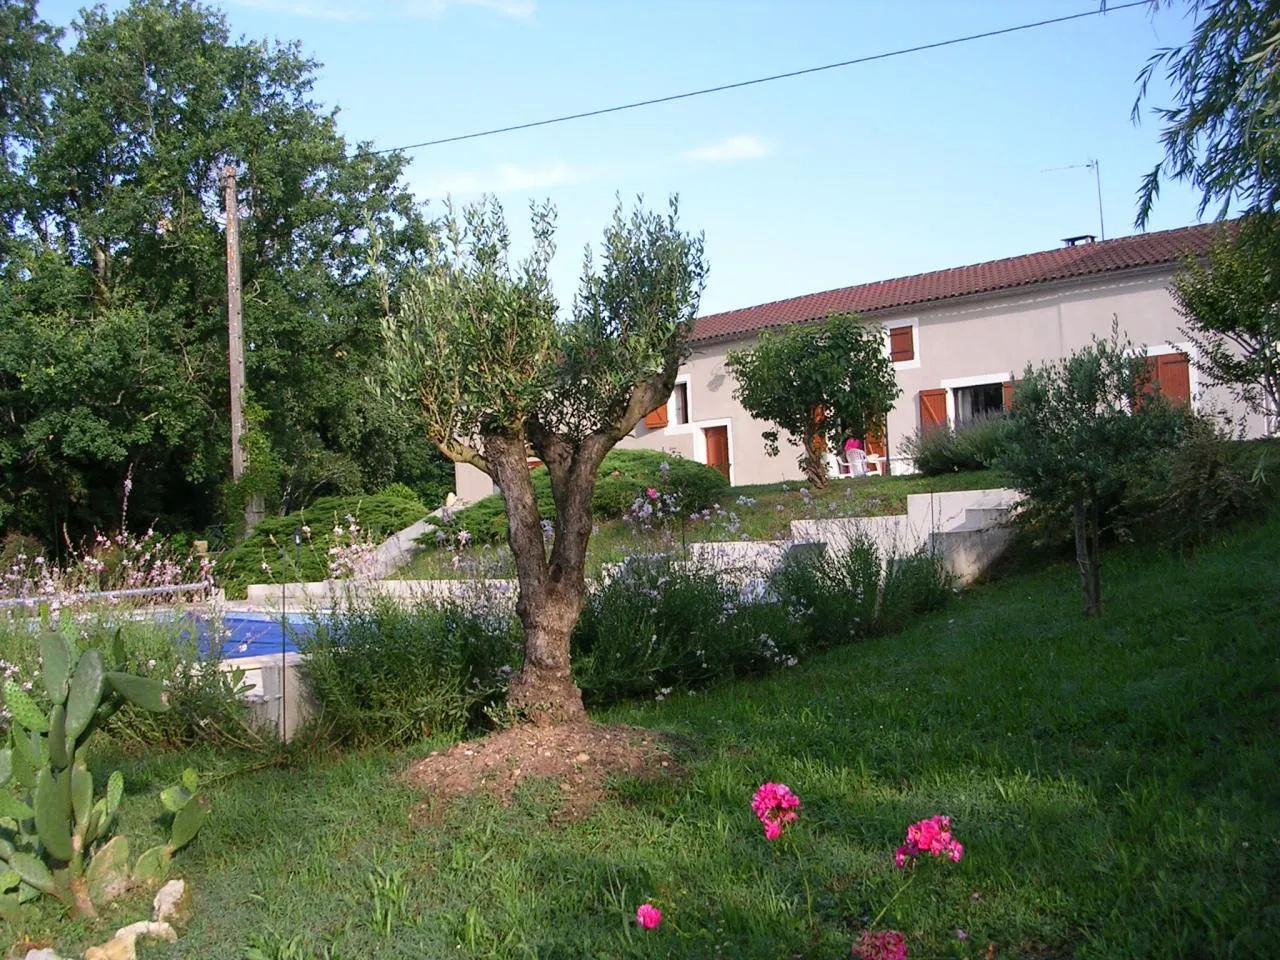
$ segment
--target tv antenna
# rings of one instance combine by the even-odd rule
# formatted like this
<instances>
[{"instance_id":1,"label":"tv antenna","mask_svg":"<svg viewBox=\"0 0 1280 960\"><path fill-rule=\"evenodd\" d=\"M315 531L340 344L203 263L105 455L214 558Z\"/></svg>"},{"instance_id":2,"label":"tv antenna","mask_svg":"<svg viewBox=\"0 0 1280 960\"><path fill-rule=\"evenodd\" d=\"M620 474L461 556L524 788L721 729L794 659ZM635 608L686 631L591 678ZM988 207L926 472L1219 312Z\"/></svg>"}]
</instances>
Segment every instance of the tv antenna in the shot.
<instances>
[{"instance_id":1,"label":"tv antenna","mask_svg":"<svg viewBox=\"0 0 1280 960\"><path fill-rule=\"evenodd\" d=\"M1040 172L1052 172L1077 169L1092 169L1095 175L1099 223L1099 236L1102 241L1106 239L1104 222L1100 175L1100 162L1096 159L1091 159L1084 163L1044 169Z\"/></svg>"}]
</instances>

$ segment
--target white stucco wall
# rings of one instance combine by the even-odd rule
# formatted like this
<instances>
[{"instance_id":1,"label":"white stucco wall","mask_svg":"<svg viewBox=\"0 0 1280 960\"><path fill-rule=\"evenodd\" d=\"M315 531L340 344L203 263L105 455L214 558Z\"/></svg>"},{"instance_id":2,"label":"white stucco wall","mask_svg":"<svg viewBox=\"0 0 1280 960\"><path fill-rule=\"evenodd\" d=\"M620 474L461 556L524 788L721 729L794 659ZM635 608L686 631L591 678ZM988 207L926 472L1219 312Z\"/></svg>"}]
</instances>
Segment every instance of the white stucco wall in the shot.
<instances>
[{"instance_id":1,"label":"white stucco wall","mask_svg":"<svg viewBox=\"0 0 1280 960\"><path fill-rule=\"evenodd\" d=\"M914 360L894 365L902 393L887 421L887 440L894 473L911 469L903 459L902 442L919 428L919 391L954 387L949 381L998 382L1021 375L1026 366L1061 358L1088 344L1094 336L1109 337L1114 316L1135 346L1154 354L1189 349L1178 329L1181 322L1168 289L1172 269L1131 271L1098 279L1036 285L1025 290L969 297L913 309L897 309L870 315L867 320L889 328L910 324L916 328ZM731 479L736 486L799 479L798 448L784 444L778 457L766 457L762 434L770 425L751 418L733 397L734 384L724 364L729 351L749 346L754 336L729 342L695 343L692 356L680 373L688 383L690 424L674 424L674 405L669 405L668 427L651 430L641 425L620 445L657 449L706 462L703 428L722 424L729 427ZM1244 420L1250 437L1264 433L1263 418L1246 414L1222 391L1208 391L1199 383L1193 354L1190 376L1194 404L1198 410L1222 409ZM458 496L469 502L492 491L488 478L469 467L458 467ZM948 412L954 409L949 391Z\"/></svg>"}]
</instances>

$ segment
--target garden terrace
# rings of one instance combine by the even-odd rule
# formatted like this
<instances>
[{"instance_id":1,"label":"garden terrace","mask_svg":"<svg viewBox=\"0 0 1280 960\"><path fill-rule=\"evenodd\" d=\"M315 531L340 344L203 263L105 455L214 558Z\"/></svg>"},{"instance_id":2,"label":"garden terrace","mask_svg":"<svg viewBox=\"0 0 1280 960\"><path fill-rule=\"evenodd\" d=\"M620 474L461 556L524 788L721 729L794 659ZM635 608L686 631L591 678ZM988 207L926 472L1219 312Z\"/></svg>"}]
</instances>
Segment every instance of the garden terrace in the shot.
<instances>
[{"instance_id":1,"label":"garden terrace","mask_svg":"<svg viewBox=\"0 0 1280 960\"><path fill-rule=\"evenodd\" d=\"M195 889L196 918L165 957L710 957L847 956L853 939L887 906L876 926L903 930L913 956L1000 957L1280 956L1280 928L1274 920L1275 859L1271 838L1280 835L1280 782L1274 734L1280 715L1274 639L1280 632L1280 519L1274 515L1185 559L1135 547L1109 556L1105 616L1086 621L1071 566L1030 561L896 634L845 646L770 676L614 706L593 717L678 737L667 774L611 780L603 800L583 810L555 780L529 779L503 804L484 792L447 802L402 774L449 743L440 737L399 750L373 749L339 756L303 750L278 767L211 750L193 760L207 772L214 814L178 868ZM907 824L940 812L966 849L960 863L927 864L906 891L892 856ZM749 806L753 791L768 779L789 784L805 805L781 842L766 843ZM44 904L28 923L5 934L68 948L95 933L82 922L67 925ZM124 758L129 792L146 793L171 781L192 757ZM123 826L142 840L160 831L146 805L133 805ZM665 913L661 928L642 931L632 918L647 899Z\"/></svg>"}]
</instances>

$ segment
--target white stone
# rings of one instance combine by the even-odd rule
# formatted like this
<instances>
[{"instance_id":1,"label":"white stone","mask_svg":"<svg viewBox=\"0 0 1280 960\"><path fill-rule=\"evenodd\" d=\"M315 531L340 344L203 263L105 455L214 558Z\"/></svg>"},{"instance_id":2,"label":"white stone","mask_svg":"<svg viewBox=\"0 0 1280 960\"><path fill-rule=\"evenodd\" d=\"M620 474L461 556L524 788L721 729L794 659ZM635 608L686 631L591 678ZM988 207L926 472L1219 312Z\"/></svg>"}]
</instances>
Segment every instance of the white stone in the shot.
<instances>
[{"instance_id":1,"label":"white stone","mask_svg":"<svg viewBox=\"0 0 1280 960\"><path fill-rule=\"evenodd\" d=\"M161 887L154 898L152 919L156 922L180 923L184 921L189 910L189 900L185 882L179 878L169 881Z\"/></svg>"},{"instance_id":2,"label":"white stone","mask_svg":"<svg viewBox=\"0 0 1280 960\"><path fill-rule=\"evenodd\" d=\"M25 955L24 960L63 960L63 958L53 950L49 948L42 948L29 950Z\"/></svg>"}]
</instances>

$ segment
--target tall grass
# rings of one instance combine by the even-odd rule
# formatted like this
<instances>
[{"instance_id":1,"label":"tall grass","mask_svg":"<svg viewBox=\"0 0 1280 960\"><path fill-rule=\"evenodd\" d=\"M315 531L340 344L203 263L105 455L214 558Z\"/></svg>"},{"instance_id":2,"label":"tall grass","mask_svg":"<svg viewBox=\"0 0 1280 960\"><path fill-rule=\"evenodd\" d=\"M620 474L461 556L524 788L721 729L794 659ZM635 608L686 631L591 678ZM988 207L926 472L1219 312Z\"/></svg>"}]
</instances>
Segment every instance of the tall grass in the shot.
<instances>
[{"instance_id":1,"label":"tall grass","mask_svg":"<svg viewBox=\"0 0 1280 960\"><path fill-rule=\"evenodd\" d=\"M336 610L317 617L313 631L300 639L307 682L320 710L313 731L342 744L402 743L434 735L456 736L483 723L485 709L500 699L508 675L520 665L520 632L512 597L478 586L460 599L440 601L424 599L407 605L383 596L342 602Z\"/></svg>"}]
</instances>

